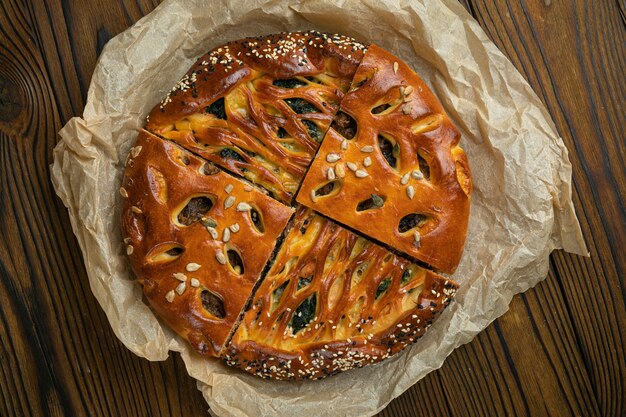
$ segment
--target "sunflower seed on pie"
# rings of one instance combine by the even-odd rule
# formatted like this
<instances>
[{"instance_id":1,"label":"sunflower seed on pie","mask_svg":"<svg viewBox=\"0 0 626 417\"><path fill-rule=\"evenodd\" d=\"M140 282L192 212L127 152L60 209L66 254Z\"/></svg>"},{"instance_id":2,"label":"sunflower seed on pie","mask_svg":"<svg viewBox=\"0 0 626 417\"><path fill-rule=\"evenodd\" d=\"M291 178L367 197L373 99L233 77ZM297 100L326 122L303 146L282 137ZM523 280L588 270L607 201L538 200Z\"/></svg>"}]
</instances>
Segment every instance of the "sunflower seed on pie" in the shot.
<instances>
[{"instance_id":1,"label":"sunflower seed on pie","mask_svg":"<svg viewBox=\"0 0 626 417\"><path fill-rule=\"evenodd\" d=\"M327 162L332 163L337 162L340 158L340 156L338 154L334 153L329 153L326 157Z\"/></svg>"},{"instance_id":2,"label":"sunflower seed on pie","mask_svg":"<svg viewBox=\"0 0 626 417\"><path fill-rule=\"evenodd\" d=\"M190 272L194 272L200 269L201 265L191 262L193 263L188 263L186 266L186 271Z\"/></svg>"},{"instance_id":3,"label":"sunflower seed on pie","mask_svg":"<svg viewBox=\"0 0 626 417\"><path fill-rule=\"evenodd\" d=\"M355 171L355 174L357 178L364 178L368 176L368 175L367 171L358 169L360 170Z\"/></svg>"},{"instance_id":4,"label":"sunflower seed on pie","mask_svg":"<svg viewBox=\"0 0 626 417\"><path fill-rule=\"evenodd\" d=\"M410 178L410 174L408 173L406 173L406 174L402 176L401 181L400 181L402 185L404 185L408 184Z\"/></svg>"},{"instance_id":5,"label":"sunflower seed on pie","mask_svg":"<svg viewBox=\"0 0 626 417\"><path fill-rule=\"evenodd\" d=\"M409 185L406 190L407 194L409 198L409 199L413 199L413 198L415 194L415 190L413 186Z\"/></svg>"},{"instance_id":6,"label":"sunflower seed on pie","mask_svg":"<svg viewBox=\"0 0 626 417\"><path fill-rule=\"evenodd\" d=\"M248 203L244 202L239 202L236 208L237 211L242 212L249 211L253 208Z\"/></svg>"},{"instance_id":7,"label":"sunflower seed on pie","mask_svg":"<svg viewBox=\"0 0 626 417\"><path fill-rule=\"evenodd\" d=\"M233 206L236 201L236 199L234 196L230 196L226 198L224 202L224 208L227 209Z\"/></svg>"}]
</instances>

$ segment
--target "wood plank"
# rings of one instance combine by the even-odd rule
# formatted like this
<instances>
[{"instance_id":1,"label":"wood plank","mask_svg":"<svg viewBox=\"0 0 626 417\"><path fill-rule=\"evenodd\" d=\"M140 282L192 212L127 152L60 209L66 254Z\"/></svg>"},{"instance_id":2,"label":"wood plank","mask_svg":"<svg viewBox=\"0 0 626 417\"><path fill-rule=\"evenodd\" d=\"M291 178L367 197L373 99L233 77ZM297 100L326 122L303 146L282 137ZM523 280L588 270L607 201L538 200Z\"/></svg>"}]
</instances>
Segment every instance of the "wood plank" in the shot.
<instances>
[{"instance_id":1,"label":"wood plank","mask_svg":"<svg viewBox=\"0 0 626 417\"><path fill-rule=\"evenodd\" d=\"M624 274L625 257L623 252L625 219L624 198L626 179L624 167L624 146L626 90L623 75L626 71L626 30L615 2L507 2L487 1L474 1L471 9L495 43L506 53L539 94L553 116L569 150L574 170L574 200L591 253L591 260L559 252L553 255L555 271L587 370L602 415L620 415L624 409L624 325L626 314L624 307L624 283L618 278Z\"/></svg>"},{"instance_id":2,"label":"wood plank","mask_svg":"<svg viewBox=\"0 0 626 417\"><path fill-rule=\"evenodd\" d=\"M486 31L528 80L549 108L570 152L574 170L574 199L593 258L587 259L556 252L548 280L513 301L510 312L467 345L454 352L440 370L429 375L383 411L380 416L455 415L624 415L624 329L626 325L624 277L624 246L625 140L626 48L624 2L564 2L520 0L462 0ZM22 2L11 0L0 3L0 120L0 229L5 237L0 246L0 415L152 415L205 415L207 407L178 356L163 363L150 363L133 355L117 340L90 290L81 258L64 208L52 192L47 172L58 129L72 116L81 114L91 74L104 42L156 7L157 0L57 1ZM446 399L425 410L433 398Z\"/></svg>"}]
</instances>

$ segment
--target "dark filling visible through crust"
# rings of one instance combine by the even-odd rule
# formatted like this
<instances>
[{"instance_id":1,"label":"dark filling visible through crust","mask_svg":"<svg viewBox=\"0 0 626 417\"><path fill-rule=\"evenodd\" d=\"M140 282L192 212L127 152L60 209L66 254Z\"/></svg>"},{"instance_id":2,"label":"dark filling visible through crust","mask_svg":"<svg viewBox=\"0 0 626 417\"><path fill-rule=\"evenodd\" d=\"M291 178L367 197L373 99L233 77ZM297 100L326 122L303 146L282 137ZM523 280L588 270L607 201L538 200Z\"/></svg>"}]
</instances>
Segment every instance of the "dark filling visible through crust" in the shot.
<instances>
[{"instance_id":1,"label":"dark filling visible through crust","mask_svg":"<svg viewBox=\"0 0 626 417\"><path fill-rule=\"evenodd\" d=\"M198 221L213 207L213 203L211 199L207 197L201 196L203 197L196 197L191 199L178 215L178 221L182 224L188 226Z\"/></svg>"},{"instance_id":2,"label":"dark filling visible through crust","mask_svg":"<svg viewBox=\"0 0 626 417\"><path fill-rule=\"evenodd\" d=\"M400 220L399 224L398 229L400 233L404 233L418 226L421 226L427 220L427 216L419 213L412 213L405 216Z\"/></svg>"},{"instance_id":3,"label":"dark filling visible through crust","mask_svg":"<svg viewBox=\"0 0 626 417\"><path fill-rule=\"evenodd\" d=\"M225 316L225 310L224 303L221 298L220 298L208 290L201 291L201 299L203 308L208 312L219 319L223 319Z\"/></svg>"},{"instance_id":4,"label":"dark filling visible through crust","mask_svg":"<svg viewBox=\"0 0 626 417\"><path fill-rule=\"evenodd\" d=\"M316 293L315 293L302 302L297 308L294 313L292 317L290 325L294 334L304 328L312 321L315 316L316 312L317 301L317 297Z\"/></svg>"},{"instance_id":5,"label":"dark filling visible through crust","mask_svg":"<svg viewBox=\"0 0 626 417\"><path fill-rule=\"evenodd\" d=\"M205 111L210 114L212 114L218 118L219 119L221 119L226 120L227 118L225 108L225 102L224 98L220 98L207 107L205 107Z\"/></svg>"},{"instance_id":6,"label":"dark filling visible through crust","mask_svg":"<svg viewBox=\"0 0 626 417\"><path fill-rule=\"evenodd\" d=\"M332 123L331 122L331 127L338 133L344 137L349 140L353 139L356 134L357 130L357 125L355 120L349 115L341 111L339 111L336 115Z\"/></svg>"},{"instance_id":7,"label":"dark filling visible through crust","mask_svg":"<svg viewBox=\"0 0 626 417\"><path fill-rule=\"evenodd\" d=\"M319 110L311 103L303 99L297 98L289 98L284 100L291 108L295 113L300 114L319 113Z\"/></svg>"}]
</instances>

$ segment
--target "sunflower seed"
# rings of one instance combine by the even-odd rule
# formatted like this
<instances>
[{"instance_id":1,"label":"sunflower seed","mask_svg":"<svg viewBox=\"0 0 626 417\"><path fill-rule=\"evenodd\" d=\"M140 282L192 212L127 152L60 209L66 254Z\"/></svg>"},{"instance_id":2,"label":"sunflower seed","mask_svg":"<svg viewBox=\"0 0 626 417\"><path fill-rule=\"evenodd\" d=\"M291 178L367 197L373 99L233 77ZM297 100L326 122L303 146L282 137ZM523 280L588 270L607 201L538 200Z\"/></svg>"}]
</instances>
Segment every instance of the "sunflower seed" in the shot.
<instances>
[{"instance_id":1,"label":"sunflower seed","mask_svg":"<svg viewBox=\"0 0 626 417\"><path fill-rule=\"evenodd\" d=\"M213 239L216 240L218 237L219 236L217 230L215 228L211 227L206 227L207 230L210 234Z\"/></svg>"},{"instance_id":2,"label":"sunflower seed","mask_svg":"<svg viewBox=\"0 0 626 417\"><path fill-rule=\"evenodd\" d=\"M411 174L412 178L418 180L420 180L424 178L424 177L421 171L419 170L413 170Z\"/></svg>"},{"instance_id":3,"label":"sunflower seed","mask_svg":"<svg viewBox=\"0 0 626 417\"><path fill-rule=\"evenodd\" d=\"M374 150L373 146L370 146L368 145L361 148L361 152L368 153L370 153L374 151Z\"/></svg>"},{"instance_id":4,"label":"sunflower seed","mask_svg":"<svg viewBox=\"0 0 626 417\"><path fill-rule=\"evenodd\" d=\"M137 146L132 148L131 147L130 153L134 159L135 158L140 154L140 153L142 149L142 146Z\"/></svg>"},{"instance_id":5,"label":"sunflower seed","mask_svg":"<svg viewBox=\"0 0 626 417\"><path fill-rule=\"evenodd\" d=\"M384 199L378 195L376 194L371 194L371 199L374 206L378 207L382 207L384 204Z\"/></svg>"},{"instance_id":6,"label":"sunflower seed","mask_svg":"<svg viewBox=\"0 0 626 417\"><path fill-rule=\"evenodd\" d=\"M340 158L340 156L338 154L334 153L329 153L326 157L327 162L332 163L337 162Z\"/></svg>"},{"instance_id":7,"label":"sunflower seed","mask_svg":"<svg viewBox=\"0 0 626 417\"><path fill-rule=\"evenodd\" d=\"M129 244L131 242L131 238L129 237L125 238L123 239L125 240L123 240L125 244Z\"/></svg>"},{"instance_id":8,"label":"sunflower seed","mask_svg":"<svg viewBox=\"0 0 626 417\"><path fill-rule=\"evenodd\" d=\"M335 166L335 172L337 177L341 178L345 177L345 171L344 164L342 163L340 163Z\"/></svg>"},{"instance_id":9,"label":"sunflower seed","mask_svg":"<svg viewBox=\"0 0 626 417\"><path fill-rule=\"evenodd\" d=\"M235 187L231 184L227 184L229 185L226 185L225 189L226 193L231 193L234 188Z\"/></svg>"},{"instance_id":10,"label":"sunflower seed","mask_svg":"<svg viewBox=\"0 0 626 417\"><path fill-rule=\"evenodd\" d=\"M404 90L404 95L410 95L413 91L413 87L411 86L407 86Z\"/></svg>"},{"instance_id":11,"label":"sunflower seed","mask_svg":"<svg viewBox=\"0 0 626 417\"><path fill-rule=\"evenodd\" d=\"M225 265L227 261L227 260L223 252L219 251L215 254L217 260L220 264Z\"/></svg>"},{"instance_id":12,"label":"sunflower seed","mask_svg":"<svg viewBox=\"0 0 626 417\"><path fill-rule=\"evenodd\" d=\"M331 167L329 167L327 171L327 179L330 180L334 180L336 177L334 169Z\"/></svg>"},{"instance_id":13,"label":"sunflower seed","mask_svg":"<svg viewBox=\"0 0 626 417\"><path fill-rule=\"evenodd\" d=\"M131 245L127 245L126 250L127 255L131 255L133 253L134 249L135 248Z\"/></svg>"},{"instance_id":14,"label":"sunflower seed","mask_svg":"<svg viewBox=\"0 0 626 417\"><path fill-rule=\"evenodd\" d=\"M341 148L342 150L346 150L348 146L348 142L347 139L344 139L341 144Z\"/></svg>"},{"instance_id":15,"label":"sunflower seed","mask_svg":"<svg viewBox=\"0 0 626 417\"><path fill-rule=\"evenodd\" d=\"M178 295L182 295L185 292L187 285L185 282L182 282L178 284L175 290Z\"/></svg>"},{"instance_id":16,"label":"sunflower seed","mask_svg":"<svg viewBox=\"0 0 626 417\"><path fill-rule=\"evenodd\" d=\"M240 227L238 223L234 223L233 225L229 226L231 232L236 233L240 230Z\"/></svg>"},{"instance_id":17,"label":"sunflower seed","mask_svg":"<svg viewBox=\"0 0 626 417\"><path fill-rule=\"evenodd\" d=\"M357 171L358 167L356 163L352 162L347 162L346 164L349 169L353 171Z\"/></svg>"},{"instance_id":18,"label":"sunflower seed","mask_svg":"<svg viewBox=\"0 0 626 417\"><path fill-rule=\"evenodd\" d=\"M166 300L170 303L172 303L175 297L175 293L172 289L171 291L167 292L165 296Z\"/></svg>"},{"instance_id":19,"label":"sunflower seed","mask_svg":"<svg viewBox=\"0 0 626 417\"><path fill-rule=\"evenodd\" d=\"M393 64L393 68L394 74L397 74L397 71L399 66L398 62L394 62Z\"/></svg>"},{"instance_id":20,"label":"sunflower seed","mask_svg":"<svg viewBox=\"0 0 626 417\"><path fill-rule=\"evenodd\" d=\"M249 185L245 185L244 187L244 191L249 192L253 190L253 187Z\"/></svg>"},{"instance_id":21,"label":"sunflower seed","mask_svg":"<svg viewBox=\"0 0 626 417\"><path fill-rule=\"evenodd\" d=\"M413 199L414 195L415 195L415 191L413 186L409 185L406 190L407 194L409 198L409 199Z\"/></svg>"},{"instance_id":22,"label":"sunflower seed","mask_svg":"<svg viewBox=\"0 0 626 417\"><path fill-rule=\"evenodd\" d=\"M401 181L400 181L402 185L406 185L408 182L410 178L410 174L408 173L406 173L401 179Z\"/></svg>"},{"instance_id":23,"label":"sunflower seed","mask_svg":"<svg viewBox=\"0 0 626 417\"><path fill-rule=\"evenodd\" d=\"M120 188L120 193L124 198L128 198L128 194L125 188L123 187Z\"/></svg>"},{"instance_id":24,"label":"sunflower seed","mask_svg":"<svg viewBox=\"0 0 626 417\"><path fill-rule=\"evenodd\" d=\"M372 161L370 157L369 156L365 158L364 157L363 165L366 167L368 167L372 165Z\"/></svg>"},{"instance_id":25,"label":"sunflower seed","mask_svg":"<svg viewBox=\"0 0 626 417\"><path fill-rule=\"evenodd\" d=\"M405 88L406 87L402 86L400 88L401 95L403 95L404 97L405 93Z\"/></svg>"},{"instance_id":26,"label":"sunflower seed","mask_svg":"<svg viewBox=\"0 0 626 417\"><path fill-rule=\"evenodd\" d=\"M141 214L143 213L141 209L136 206L132 206L131 209L131 211L137 214Z\"/></svg>"},{"instance_id":27,"label":"sunflower seed","mask_svg":"<svg viewBox=\"0 0 626 417\"><path fill-rule=\"evenodd\" d=\"M202 217L201 220L202 224L206 227L213 227L211 228L217 227L217 223L213 218L209 217Z\"/></svg>"},{"instance_id":28,"label":"sunflower seed","mask_svg":"<svg viewBox=\"0 0 626 417\"><path fill-rule=\"evenodd\" d=\"M420 231L414 231L414 245L417 247L421 246L420 245L421 236L419 232Z\"/></svg>"},{"instance_id":29,"label":"sunflower seed","mask_svg":"<svg viewBox=\"0 0 626 417\"><path fill-rule=\"evenodd\" d=\"M239 202L236 208L237 211L242 212L249 211L253 208L248 203L244 202Z\"/></svg>"},{"instance_id":30,"label":"sunflower seed","mask_svg":"<svg viewBox=\"0 0 626 417\"><path fill-rule=\"evenodd\" d=\"M402 108L402 110L403 114L407 115L407 114L411 113L412 109L412 106L409 104L405 104Z\"/></svg>"},{"instance_id":31,"label":"sunflower seed","mask_svg":"<svg viewBox=\"0 0 626 417\"><path fill-rule=\"evenodd\" d=\"M360 169L356 171L355 170L355 174L357 178L364 178L368 176L368 173L364 170L360 170Z\"/></svg>"},{"instance_id":32,"label":"sunflower seed","mask_svg":"<svg viewBox=\"0 0 626 417\"><path fill-rule=\"evenodd\" d=\"M225 228L223 231L222 241L225 243L229 241L231 236L231 233L229 228Z\"/></svg>"},{"instance_id":33,"label":"sunflower seed","mask_svg":"<svg viewBox=\"0 0 626 417\"><path fill-rule=\"evenodd\" d=\"M186 270L189 272L194 272L200 269L201 265L200 265L196 263L188 263L186 266Z\"/></svg>"},{"instance_id":34,"label":"sunflower seed","mask_svg":"<svg viewBox=\"0 0 626 417\"><path fill-rule=\"evenodd\" d=\"M187 276L183 273L178 272L172 274L173 278L177 279L179 281L183 282L187 281Z\"/></svg>"},{"instance_id":35,"label":"sunflower seed","mask_svg":"<svg viewBox=\"0 0 626 417\"><path fill-rule=\"evenodd\" d=\"M198 279L194 278L193 277L190 281L190 283L191 287L195 287L195 288L199 287L200 283Z\"/></svg>"},{"instance_id":36,"label":"sunflower seed","mask_svg":"<svg viewBox=\"0 0 626 417\"><path fill-rule=\"evenodd\" d=\"M316 190L311 190L310 195L311 200L315 201L316 199Z\"/></svg>"},{"instance_id":37,"label":"sunflower seed","mask_svg":"<svg viewBox=\"0 0 626 417\"><path fill-rule=\"evenodd\" d=\"M233 206L236 200L237 199L233 196L230 196L226 198L224 202L224 208L227 209Z\"/></svg>"}]
</instances>

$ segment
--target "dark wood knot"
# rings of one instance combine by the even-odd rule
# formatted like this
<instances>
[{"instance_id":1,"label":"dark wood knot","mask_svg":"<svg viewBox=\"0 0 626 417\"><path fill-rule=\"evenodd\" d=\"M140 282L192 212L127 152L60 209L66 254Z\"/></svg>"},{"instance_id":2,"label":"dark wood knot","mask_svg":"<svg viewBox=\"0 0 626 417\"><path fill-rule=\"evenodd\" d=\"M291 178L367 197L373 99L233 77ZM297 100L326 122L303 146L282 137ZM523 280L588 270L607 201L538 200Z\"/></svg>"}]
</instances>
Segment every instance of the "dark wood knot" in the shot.
<instances>
[{"instance_id":1,"label":"dark wood knot","mask_svg":"<svg viewBox=\"0 0 626 417\"><path fill-rule=\"evenodd\" d=\"M0 75L0 121L8 122L17 118L23 107L23 101L18 86L13 82Z\"/></svg>"}]
</instances>

